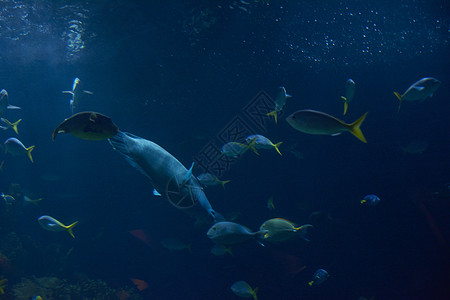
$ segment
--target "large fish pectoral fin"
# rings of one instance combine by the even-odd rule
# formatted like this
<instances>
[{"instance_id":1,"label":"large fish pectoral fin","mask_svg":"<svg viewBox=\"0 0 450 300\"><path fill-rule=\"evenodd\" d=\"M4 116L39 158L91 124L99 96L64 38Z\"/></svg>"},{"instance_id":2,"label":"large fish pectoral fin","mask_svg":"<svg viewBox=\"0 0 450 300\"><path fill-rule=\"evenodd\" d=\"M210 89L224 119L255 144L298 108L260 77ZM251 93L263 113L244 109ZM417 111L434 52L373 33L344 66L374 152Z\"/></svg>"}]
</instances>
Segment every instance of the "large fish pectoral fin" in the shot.
<instances>
[{"instance_id":1,"label":"large fish pectoral fin","mask_svg":"<svg viewBox=\"0 0 450 300\"><path fill-rule=\"evenodd\" d=\"M349 131L360 140L365 143L367 143L367 142L360 128L360 127L362 123L365 119L368 113L367 111L366 113L353 123L351 124L349 124Z\"/></svg>"}]
</instances>

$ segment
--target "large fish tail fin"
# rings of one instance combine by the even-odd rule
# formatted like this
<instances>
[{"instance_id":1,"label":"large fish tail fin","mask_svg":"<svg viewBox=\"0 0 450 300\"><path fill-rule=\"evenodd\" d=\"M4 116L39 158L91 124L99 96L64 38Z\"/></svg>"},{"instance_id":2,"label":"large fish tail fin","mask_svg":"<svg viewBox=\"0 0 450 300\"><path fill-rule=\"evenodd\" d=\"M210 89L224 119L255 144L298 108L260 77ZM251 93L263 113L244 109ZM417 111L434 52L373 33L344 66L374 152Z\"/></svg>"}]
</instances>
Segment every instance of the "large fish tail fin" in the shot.
<instances>
[{"instance_id":1,"label":"large fish tail fin","mask_svg":"<svg viewBox=\"0 0 450 300\"><path fill-rule=\"evenodd\" d=\"M73 227L80 221L77 221L67 226L66 229L70 235L74 238L75 238L75 237L73 233Z\"/></svg>"},{"instance_id":2,"label":"large fish tail fin","mask_svg":"<svg viewBox=\"0 0 450 300\"><path fill-rule=\"evenodd\" d=\"M363 115L353 123L348 125L350 133L351 133L360 140L365 143L367 143L367 142L360 128L360 127L362 123L365 119L368 113L367 111L364 115Z\"/></svg>"},{"instance_id":3,"label":"large fish tail fin","mask_svg":"<svg viewBox=\"0 0 450 300\"><path fill-rule=\"evenodd\" d=\"M273 116L275 120L275 123L277 123L277 111L275 110L266 114L268 116Z\"/></svg>"},{"instance_id":4,"label":"large fish tail fin","mask_svg":"<svg viewBox=\"0 0 450 300\"><path fill-rule=\"evenodd\" d=\"M393 92L394 94L399 100L398 112L399 112L401 107L402 101L402 96L397 92Z\"/></svg>"},{"instance_id":5,"label":"large fish tail fin","mask_svg":"<svg viewBox=\"0 0 450 300\"><path fill-rule=\"evenodd\" d=\"M346 97L342 96L341 97L341 98L344 102L344 110L343 115L346 115L348 107L348 102Z\"/></svg>"},{"instance_id":6,"label":"large fish tail fin","mask_svg":"<svg viewBox=\"0 0 450 300\"><path fill-rule=\"evenodd\" d=\"M32 146L31 146L27 148L26 147L27 154L29 158L32 163L34 162L32 157L31 152L35 147L34 145Z\"/></svg>"}]
</instances>

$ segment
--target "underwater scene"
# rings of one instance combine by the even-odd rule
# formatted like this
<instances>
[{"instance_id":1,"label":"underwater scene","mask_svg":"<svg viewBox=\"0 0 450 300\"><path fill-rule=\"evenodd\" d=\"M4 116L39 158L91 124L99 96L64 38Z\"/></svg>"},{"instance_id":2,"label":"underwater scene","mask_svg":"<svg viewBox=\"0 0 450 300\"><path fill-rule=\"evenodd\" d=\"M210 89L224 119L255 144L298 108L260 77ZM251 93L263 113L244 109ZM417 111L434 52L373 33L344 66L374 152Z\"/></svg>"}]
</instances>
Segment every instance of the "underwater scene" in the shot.
<instances>
[{"instance_id":1,"label":"underwater scene","mask_svg":"<svg viewBox=\"0 0 450 300\"><path fill-rule=\"evenodd\" d=\"M450 4L447 0L293 1L224 0L150 1L99 0L47 1L2 0L0 10L0 300L175 299L349 299L360 300L409 299L450 299Z\"/></svg>"}]
</instances>

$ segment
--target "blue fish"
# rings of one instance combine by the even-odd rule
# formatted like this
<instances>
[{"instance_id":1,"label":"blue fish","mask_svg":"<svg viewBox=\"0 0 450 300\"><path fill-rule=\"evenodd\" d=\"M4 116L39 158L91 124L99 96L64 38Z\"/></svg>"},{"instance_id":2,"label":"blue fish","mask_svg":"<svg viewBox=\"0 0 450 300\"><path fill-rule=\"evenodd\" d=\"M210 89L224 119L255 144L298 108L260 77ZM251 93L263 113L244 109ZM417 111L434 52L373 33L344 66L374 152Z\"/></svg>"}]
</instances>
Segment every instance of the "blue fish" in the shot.
<instances>
[{"instance_id":1,"label":"blue fish","mask_svg":"<svg viewBox=\"0 0 450 300\"><path fill-rule=\"evenodd\" d=\"M329 276L328 272L326 270L322 269L317 269L319 270L316 270L311 281L308 284L309 286L318 285L322 284L325 280L326 281Z\"/></svg>"},{"instance_id":2,"label":"blue fish","mask_svg":"<svg viewBox=\"0 0 450 300\"><path fill-rule=\"evenodd\" d=\"M374 206L378 204L380 202L380 198L378 196L371 194L370 195L366 195L360 202L362 204L366 204L370 206Z\"/></svg>"}]
</instances>

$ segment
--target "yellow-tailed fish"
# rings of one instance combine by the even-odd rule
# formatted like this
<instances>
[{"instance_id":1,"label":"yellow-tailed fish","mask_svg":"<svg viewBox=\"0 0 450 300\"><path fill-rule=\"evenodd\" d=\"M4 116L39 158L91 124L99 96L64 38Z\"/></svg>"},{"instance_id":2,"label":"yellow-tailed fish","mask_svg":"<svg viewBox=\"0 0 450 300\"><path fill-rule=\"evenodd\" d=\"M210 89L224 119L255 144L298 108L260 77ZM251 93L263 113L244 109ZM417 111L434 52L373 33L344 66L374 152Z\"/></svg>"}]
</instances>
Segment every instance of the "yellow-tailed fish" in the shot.
<instances>
[{"instance_id":1,"label":"yellow-tailed fish","mask_svg":"<svg viewBox=\"0 0 450 300\"><path fill-rule=\"evenodd\" d=\"M352 79L348 79L346 82L345 87L345 96L341 96L341 98L344 102L344 110L343 114L345 115L347 113L348 105L353 99L354 97L356 84L355 83Z\"/></svg>"},{"instance_id":2,"label":"yellow-tailed fish","mask_svg":"<svg viewBox=\"0 0 450 300\"><path fill-rule=\"evenodd\" d=\"M29 198L29 197L25 195L23 196L25 203L30 203L36 205L38 205L39 202L43 200L42 198L34 199Z\"/></svg>"},{"instance_id":3,"label":"yellow-tailed fish","mask_svg":"<svg viewBox=\"0 0 450 300\"><path fill-rule=\"evenodd\" d=\"M427 98L432 96L434 92L438 89L442 82L434 78L428 77L427 78L423 78L413 84L401 95L397 92L393 92L400 102L399 101L398 112L400 109L401 105L403 101L423 101Z\"/></svg>"},{"instance_id":4,"label":"yellow-tailed fish","mask_svg":"<svg viewBox=\"0 0 450 300\"><path fill-rule=\"evenodd\" d=\"M273 149L273 148L281 155L282 155L280 151L279 150L279 146L283 143L281 142L275 144L267 138L265 136L259 135L251 135L246 138L246 143L251 143L254 139L254 147L257 149Z\"/></svg>"},{"instance_id":5,"label":"yellow-tailed fish","mask_svg":"<svg viewBox=\"0 0 450 300\"><path fill-rule=\"evenodd\" d=\"M15 156L26 155L28 156L31 162L33 162L33 159L31 155L31 151L33 150L35 146L34 145L27 148L17 139L12 137L7 139L4 143L5 148L6 152L11 154Z\"/></svg>"},{"instance_id":6,"label":"yellow-tailed fish","mask_svg":"<svg viewBox=\"0 0 450 300\"><path fill-rule=\"evenodd\" d=\"M344 132L349 132L360 140L365 143L367 142L360 128L361 124L367 116L367 112L354 122L350 124L348 124L332 116L322 112L311 110L300 110L295 112L286 118L286 121L295 129L305 133L317 135L338 135Z\"/></svg>"},{"instance_id":7,"label":"yellow-tailed fish","mask_svg":"<svg viewBox=\"0 0 450 300\"><path fill-rule=\"evenodd\" d=\"M278 114L280 113L285 105L286 101L286 99L292 97L292 96L286 93L286 89L283 87L279 87L280 90L275 99L275 110L268 113L267 112L267 116L273 116L275 120L275 123L277 123Z\"/></svg>"},{"instance_id":8,"label":"yellow-tailed fish","mask_svg":"<svg viewBox=\"0 0 450 300\"><path fill-rule=\"evenodd\" d=\"M255 147L256 139L253 139L248 145L237 142L231 142L227 143L222 147L221 151L223 155L231 157L236 158L244 153L249 149L251 149L255 154L259 155L259 154Z\"/></svg>"},{"instance_id":9,"label":"yellow-tailed fish","mask_svg":"<svg viewBox=\"0 0 450 300\"><path fill-rule=\"evenodd\" d=\"M52 135L53 141L58 133L68 133L76 137L87 140L102 140L110 138L117 134L119 129L112 121L109 117L96 112L86 111L88 112L82 112L75 114L70 117L66 119L60 124L56 127Z\"/></svg>"},{"instance_id":10,"label":"yellow-tailed fish","mask_svg":"<svg viewBox=\"0 0 450 300\"><path fill-rule=\"evenodd\" d=\"M200 183L205 186L214 186L221 185L224 189L226 183L230 182L230 180L221 180L216 176L214 174L208 173L203 173L199 175L198 174L197 178Z\"/></svg>"},{"instance_id":11,"label":"yellow-tailed fish","mask_svg":"<svg viewBox=\"0 0 450 300\"><path fill-rule=\"evenodd\" d=\"M308 224L298 227L293 223L287 220L280 218L275 218L266 221L261 225L260 230L263 231L267 231L264 235L264 240L272 242L282 242L300 236L306 240L307 229L314 227L312 225Z\"/></svg>"},{"instance_id":12,"label":"yellow-tailed fish","mask_svg":"<svg viewBox=\"0 0 450 300\"><path fill-rule=\"evenodd\" d=\"M39 216L38 221L42 228L46 229L47 230L56 232L63 231L67 231L74 239L75 237L73 233L73 227L79 222L77 221L67 226L62 223L54 218L47 215L44 215L40 217Z\"/></svg>"},{"instance_id":13,"label":"yellow-tailed fish","mask_svg":"<svg viewBox=\"0 0 450 300\"><path fill-rule=\"evenodd\" d=\"M257 300L257 292L258 288L252 289L250 285L247 282L243 281L237 281L230 287L234 294L241 297L246 298L252 298L255 300Z\"/></svg>"},{"instance_id":14,"label":"yellow-tailed fish","mask_svg":"<svg viewBox=\"0 0 450 300\"><path fill-rule=\"evenodd\" d=\"M17 133L15 134L19 134L18 131L18 124L23 120L21 119L20 119L17 121L13 123L12 123L6 119L5 118L1 118L2 122L3 122L8 126L2 127L4 126L0 126L1 129L6 130L9 128L11 128Z\"/></svg>"},{"instance_id":15,"label":"yellow-tailed fish","mask_svg":"<svg viewBox=\"0 0 450 300\"><path fill-rule=\"evenodd\" d=\"M15 203L16 201L14 197L10 195L7 195L3 193L2 194L1 192L0 197L2 197L7 205L11 205Z\"/></svg>"}]
</instances>

